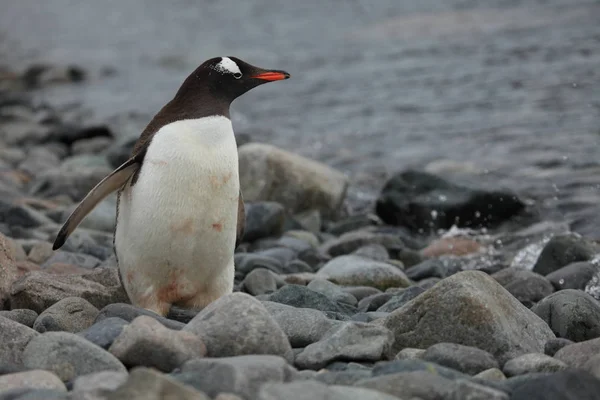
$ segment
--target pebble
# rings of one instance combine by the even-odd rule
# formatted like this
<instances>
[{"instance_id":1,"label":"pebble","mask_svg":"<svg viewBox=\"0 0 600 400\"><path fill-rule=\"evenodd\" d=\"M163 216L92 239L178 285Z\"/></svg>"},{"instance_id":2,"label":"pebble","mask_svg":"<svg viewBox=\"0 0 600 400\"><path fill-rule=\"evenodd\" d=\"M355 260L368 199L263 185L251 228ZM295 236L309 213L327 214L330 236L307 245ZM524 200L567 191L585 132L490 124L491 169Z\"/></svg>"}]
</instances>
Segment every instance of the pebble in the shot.
<instances>
[{"instance_id":1,"label":"pebble","mask_svg":"<svg viewBox=\"0 0 600 400\"><path fill-rule=\"evenodd\" d=\"M405 289L399 291L393 294L391 298L385 303L376 310L379 312L384 312L388 313L393 311L401 307L418 296L426 291L426 290L421 287L417 286L412 286Z\"/></svg>"},{"instance_id":2,"label":"pebble","mask_svg":"<svg viewBox=\"0 0 600 400\"><path fill-rule=\"evenodd\" d=\"M359 248L350 254L357 256L371 259L377 261L386 261L390 259L388 251L385 246L377 243L368 244L363 246Z\"/></svg>"},{"instance_id":3,"label":"pebble","mask_svg":"<svg viewBox=\"0 0 600 400\"><path fill-rule=\"evenodd\" d=\"M554 292L554 287L546 278L541 275L531 271L514 268L507 268L491 275L495 279L510 293L522 303L528 307L532 306L536 303Z\"/></svg>"},{"instance_id":4,"label":"pebble","mask_svg":"<svg viewBox=\"0 0 600 400\"><path fill-rule=\"evenodd\" d=\"M596 400L600 391L600 381L593 376L583 371L571 370L567 370L532 378L523 381L512 390L510 400L563 400L567 399L580 400Z\"/></svg>"},{"instance_id":5,"label":"pebble","mask_svg":"<svg viewBox=\"0 0 600 400\"><path fill-rule=\"evenodd\" d=\"M67 297L54 304L42 312L35 321L33 328L40 333L51 331L63 331L75 333L84 330L91 326L99 313L99 310L87 301L79 297Z\"/></svg>"},{"instance_id":6,"label":"pebble","mask_svg":"<svg viewBox=\"0 0 600 400\"><path fill-rule=\"evenodd\" d=\"M397 353L395 357L396 360L408 360L421 359L426 350L424 349L408 348L404 348Z\"/></svg>"},{"instance_id":7,"label":"pebble","mask_svg":"<svg viewBox=\"0 0 600 400\"><path fill-rule=\"evenodd\" d=\"M372 370L372 376L378 376L409 372L422 371L429 372L433 374L441 376L450 380L453 380L461 378L468 379L470 376L454 369L442 366L438 364L417 359L404 359L406 360L382 361L375 364Z\"/></svg>"},{"instance_id":8,"label":"pebble","mask_svg":"<svg viewBox=\"0 0 600 400\"><path fill-rule=\"evenodd\" d=\"M530 373L541 372L556 372L567 368L567 365L563 362L547 355L538 353L532 353L519 356L508 361L504 364L503 369L504 374L508 377Z\"/></svg>"},{"instance_id":9,"label":"pebble","mask_svg":"<svg viewBox=\"0 0 600 400\"><path fill-rule=\"evenodd\" d=\"M577 342L579 342L600 337L600 303L594 298L588 294L580 290L574 289L565 289L548 296L535 305L531 310L534 312L548 324L557 337L565 338Z\"/></svg>"},{"instance_id":10,"label":"pebble","mask_svg":"<svg viewBox=\"0 0 600 400\"><path fill-rule=\"evenodd\" d=\"M280 261L272 257L268 257L260 254L252 253L236 253L234 256L234 262L236 267L236 271L235 273L236 279L242 279L253 270L259 268L267 269L277 274L282 273L283 266Z\"/></svg>"},{"instance_id":11,"label":"pebble","mask_svg":"<svg viewBox=\"0 0 600 400\"><path fill-rule=\"evenodd\" d=\"M299 308L309 308L322 311L327 311L341 313L351 314L355 313L356 309L346 303L340 303L333 300L323 294L316 291L312 290L305 286L300 285L288 284L269 296L268 300L270 301L284 304Z\"/></svg>"},{"instance_id":12,"label":"pebble","mask_svg":"<svg viewBox=\"0 0 600 400\"><path fill-rule=\"evenodd\" d=\"M262 354L279 355L291 361L293 357L292 349L287 337L274 319L260 302L248 294L237 292L222 297L210 304L197 314L182 330L198 335L206 345L208 357L223 357L253 354Z\"/></svg>"},{"instance_id":13,"label":"pebble","mask_svg":"<svg viewBox=\"0 0 600 400\"><path fill-rule=\"evenodd\" d=\"M113 391L126 382L129 376L127 372L107 371L103 371L77 377L73 383L73 392L85 392L108 391Z\"/></svg>"},{"instance_id":14,"label":"pebble","mask_svg":"<svg viewBox=\"0 0 600 400\"><path fill-rule=\"evenodd\" d=\"M555 336L545 322L510 295L492 278L480 271L463 271L441 281L435 286L392 313L383 321L383 325L391 330L395 335L394 351L407 347L423 348L440 342L459 343L488 351L501 363L522 354L533 352L542 352L545 342Z\"/></svg>"},{"instance_id":15,"label":"pebble","mask_svg":"<svg viewBox=\"0 0 600 400\"><path fill-rule=\"evenodd\" d=\"M348 304L352 306L356 306L358 302L356 298L351 294L346 292L339 286L329 281L322 279L315 279L308 283L307 288L323 294L330 298L331 300Z\"/></svg>"},{"instance_id":16,"label":"pebble","mask_svg":"<svg viewBox=\"0 0 600 400\"><path fill-rule=\"evenodd\" d=\"M28 371L4 375L0 375L0 398L3 392L15 389L46 389L55 390L63 392L67 391L64 383L54 374L48 371L39 369L32 369Z\"/></svg>"},{"instance_id":17,"label":"pebble","mask_svg":"<svg viewBox=\"0 0 600 400\"><path fill-rule=\"evenodd\" d=\"M462 270L463 264L459 258L451 257L453 258L445 257L426 260L412 266L406 270L407 277L413 280L420 280L433 277L444 278L452 275Z\"/></svg>"},{"instance_id":18,"label":"pebble","mask_svg":"<svg viewBox=\"0 0 600 400\"><path fill-rule=\"evenodd\" d=\"M575 289L584 290L588 283L598 271L598 269L588 262L575 262L567 265L546 275L546 277L551 283L557 291L565 289Z\"/></svg>"},{"instance_id":19,"label":"pebble","mask_svg":"<svg viewBox=\"0 0 600 400\"><path fill-rule=\"evenodd\" d=\"M189 400L210 400L210 398L204 393L180 382L172 377L149 368L143 367L136 367L131 370L129 377L126 382L107 397L107 400L159 400L166 399Z\"/></svg>"},{"instance_id":20,"label":"pebble","mask_svg":"<svg viewBox=\"0 0 600 400\"><path fill-rule=\"evenodd\" d=\"M533 271L542 275L547 275L574 262L587 261L591 259L598 250L584 239L573 234L554 236L547 242L533 267Z\"/></svg>"},{"instance_id":21,"label":"pebble","mask_svg":"<svg viewBox=\"0 0 600 400\"><path fill-rule=\"evenodd\" d=\"M398 397L388 395L379 391L362 388L352 387L337 385L327 385L312 381L306 382L276 383L265 384L261 389L256 399L259 400L278 400L282 399L291 400L391 400L398 400Z\"/></svg>"},{"instance_id":22,"label":"pebble","mask_svg":"<svg viewBox=\"0 0 600 400\"><path fill-rule=\"evenodd\" d=\"M486 370L482 371L474 376L474 378L482 379L490 381L501 381L506 380L506 377L502 371L498 368L491 368Z\"/></svg>"},{"instance_id":23,"label":"pebble","mask_svg":"<svg viewBox=\"0 0 600 400\"><path fill-rule=\"evenodd\" d=\"M554 358L564 362L571 367L578 368L583 367L588 360L593 356L600 353L600 338L599 338L589 340L564 346L564 347L557 351Z\"/></svg>"},{"instance_id":24,"label":"pebble","mask_svg":"<svg viewBox=\"0 0 600 400\"><path fill-rule=\"evenodd\" d=\"M177 321L168 319L151 311L125 303L114 303L108 305L101 309L95 321L95 322L99 322L107 318L115 317L120 318L128 322L132 321L136 318L142 315L152 317L169 329L178 330L182 329L185 325L184 323Z\"/></svg>"},{"instance_id":25,"label":"pebble","mask_svg":"<svg viewBox=\"0 0 600 400\"><path fill-rule=\"evenodd\" d=\"M416 371L412 372L405 372L385 375L357 381L355 386L371 389L386 393L390 395L408 399L415 397L429 400L438 399L443 399L452 383L449 379L424 371Z\"/></svg>"},{"instance_id":26,"label":"pebble","mask_svg":"<svg viewBox=\"0 0 600 400\"><path fill-rule=\"evenodd\" d=\"M119 317L108 317L96 322L87 329L78 333L81 336L87 340L106 350L108 350L116 338L120 335L124 328L129 322Z\"/></svg>"},{"instance_id":27,"label":"pebble","mask_svg":"<svg viewBox=\"0 0 600 400\"><path fill-rule=\"evenodd\" d=\"M63 382L70 381L79 376L107 370L121 372L126 372L125 368L121 362L108 352L77 335L66 332L47 332L33 338L26 347L23 353L23 362L26 368L41 368L55 373Z\"/></svg>"},{"instance_id":28,"label":"pebble","mask_svg":"<svg viewBox=\"0 0 600 400\"><path fill-rule=\"evenodd\" d=\"M337 257L328 262L317 272L317 276L331 281L337 284L347 286L371 286L381 290L384 290L391 287L405 287L410 286L411 282L403 271L389 264L354 255L346 255Z\"/></svg>"},{"instance_id":29,"label":"pebble","mask_svg":"<svg viewBox=\"0 0 600 400\"><path fill-rule=\"evenodd\" d=\"M342 288L342 290L350 294L356 298L359 302L363 299L369 296L377 294L382 293L379 289L367 286L347 286Z\"/></svg>"},{"instance_id":30,"label":"pebble","mask_svg":"<svg viewBox=\"0 0 600 400\"><path fill-rule=\"evenodd\" d=\"M42 264L42 268L46 268L56 263L76 265L85 268L92 269L98 266L101 262L101 260L95 257L89 255L83 254L74 253L66 251L61 250L57 250Z\"/></svg>"},{"instance_id":31,"label":"pebble","mask_svg":"<svg viewBox=\"0 0 600 400\"><path fill-rule=\"evenodd\" d=\"M180 367L187 361L193 358L198 358L206 355L206 347L200 338L191 332L183 331L175 331L167 328L153 318L143 315L134 319L129 325L125 326L120 334L113 342L108 350L112 354L128 367L141 366L154 368L164 372L169 372Z\"/></svg>"},{"instance_id":32,"label":"pebble","mask_svg":"<svg viewBox=\"0 0 600 400\"><path fill-rule=\"evenodd\" d=\"M551 339L547 341L544 347L544 354L545 354L552 357L553 356L561 349L566 346L574 343L574 342L568 339L562 338L554 338L556 339Z\"/></svg>"},{"instance_id":33,"label":"pebble","mask_svg":"<svg viewBox=\"0 0 600 400\"><path fill-rule=\"evenodd\" d=\"M244 289L250 294L254 296L273 293L278 289L278 276L270 270L263 268L256 268L246 275L243 282Z\"/></svg>"},{"instance_id":34,"label":"pebble","mask_svg":"<svg viewBox=\"0 0 600 400\"><path fill-rule=\"evenodd\" d=\"M23 351L32 339L39 335L39 333L32 329L20 323L8 318L0 316L0 365L10 365L20 367L23 362Z\"/></svg>"},{"instance_id":35,"label":"pebble","mask_svg":"<svg viewBox=\"0 0 600 400\"><path fill-rule=\"evenodd\" d=\"M335 257L344 255L348 255L367 245L378 244L383 246L387 249L394 249L406 247L404 243L397 235L384 233L378 233L367 230L358 230L345 233L338 237L327 241L321 245L320 249L322 253Z\"/></svg>"},{"instance_id":36,"label":"pebble","mask_svg":"<svg viewBox=\"0 0 600 400\"><path fill-rule=\"evenodd\" d=\"M498 363L492 354L478 348L454 343L437 343L426 350L420 357L421 359L454 369L470 375L474 375L487 369L499 367Z\"/></svg>"},{"instance_id":37,"label":"pebble","mask_svg":"<svg viewBox=\"0 0 600 400\"><path fill-rule=\"evenodd\" d=\"M341 325L330 329L319 341L309 345L295 358L295 365L302 369L310 369L317 370L324 367L331 362L337 360L374 361L391 359L391 347L393 340L393 335L388 329L378 326L356 322L346 322Z\"/></svg>"},{"instance_id":38,"label":"pebble","mask_svg":"<svg viewBox=\"0 0 600 400\"><path fill-rule=\"evenodd\" d=\"M8 311L0 311L0 317L4 317L10 319L26 326L32 328L34 323L38 316L38 315L35 311L26 309L15 309Z\"/></svg>"},{"instance_id":39,"label":"pebble","mask_svg":"<svg viewBox=\"0 0 600 400\"><path fill-rule=\"evenodd\" d=\"M502 391L467 380L461 379L455 381L451 392L445 396L445 399L452 400L462 400L466 399L471 400L509 400L509 395Z\"/></svg>"},{"instance_id":40,"label":"pebble","mask_svg":"<svg viewBox=\"0 0 600 400\"><path fill-rule=\"evenodd\" d=\"M32 247L27 256L27 259L32 262L41 265L51 257L53 256L54 252L52 248L52 243L41 241L43 242L38 242Z\"/></svg>"}]
</instances>

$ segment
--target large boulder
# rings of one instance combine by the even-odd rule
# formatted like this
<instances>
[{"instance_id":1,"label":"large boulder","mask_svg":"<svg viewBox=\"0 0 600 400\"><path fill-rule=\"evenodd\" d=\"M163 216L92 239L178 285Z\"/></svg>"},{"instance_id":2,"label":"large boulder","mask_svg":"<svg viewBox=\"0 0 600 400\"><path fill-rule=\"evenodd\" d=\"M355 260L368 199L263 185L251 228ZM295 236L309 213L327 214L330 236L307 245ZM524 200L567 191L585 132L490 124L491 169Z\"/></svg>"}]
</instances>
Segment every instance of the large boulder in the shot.
<instances>
[{"instance_id":1,"label":"large boulder","mask_svg":"<svg viewBox=\"0 0 600 400\"><path fill-rule=\"evenodd\" d=\"M348 179L344 174L316 161L292 153L267 144L257 143L249 143L239 147L240 182L245 201L251 202L260 201L273 201L281 203L290 211L296 213L312 209L320 211L324 217L332 218L337 216L347 191Z\"/></svg>"}]
</instances>

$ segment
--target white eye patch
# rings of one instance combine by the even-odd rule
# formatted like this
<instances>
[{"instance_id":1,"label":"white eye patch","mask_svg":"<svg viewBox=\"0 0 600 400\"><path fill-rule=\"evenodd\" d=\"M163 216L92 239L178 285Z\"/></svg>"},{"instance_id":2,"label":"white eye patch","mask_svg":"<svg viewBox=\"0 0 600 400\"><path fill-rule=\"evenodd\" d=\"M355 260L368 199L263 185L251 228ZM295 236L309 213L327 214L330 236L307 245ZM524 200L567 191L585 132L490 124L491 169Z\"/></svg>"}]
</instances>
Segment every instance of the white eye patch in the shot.
<instances>
[{"instance_id":1,"label":"white eye patch","mask_svg":"<svg viewBox=\"0 0 600 400\"><path fill-rule=\"evenodd\" d=\"M228 73L233 74L234 78L239 79L243 76L238 66L234 61L227 57L222 57L220 62L216 64L213 68L216 71L222 74Z\"/></svg>"}]
</instances>

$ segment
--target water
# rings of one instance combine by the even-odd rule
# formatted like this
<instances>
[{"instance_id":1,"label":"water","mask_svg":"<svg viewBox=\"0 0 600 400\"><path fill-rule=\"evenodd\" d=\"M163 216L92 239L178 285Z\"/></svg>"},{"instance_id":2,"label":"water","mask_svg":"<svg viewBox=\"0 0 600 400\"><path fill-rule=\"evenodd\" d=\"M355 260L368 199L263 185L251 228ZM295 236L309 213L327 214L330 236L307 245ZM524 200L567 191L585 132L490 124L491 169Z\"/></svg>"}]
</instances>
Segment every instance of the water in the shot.
<instances>
[{"instance_id":1,"label":"water","mask_svg":"<svg viewBox=\"0 0 600 400\"><path fill-rule=\"evenodd\" d=\"M351 195L372 198L387 175L399 169L422 166L438 173L467 175L483 185L510 187L545 211L546 218L566 219L575 231L597 237L600 173L599 153L600 119L600 2L579 0L491 0L484 3L470 0L428 1L396 0L361 0L297 1L177 0L166 2L147 0L43 0L0 0L0 37L5 47L11 46L10 62L24 65L32 60L80 64L92 73L86 84L45 90L39 96L57 105L80 104L99 121L136 112L142 115L125 134L137 134L150 117L171 97L183 79L201 62L213 56L234 55L260 66L290 71L292 79L263 86L236 101L232 108L235 130L325 162L348 173L362 191L353 190ZM115 68L115 75L102 76L105 67Z\"/></svg>"}]
</instances>

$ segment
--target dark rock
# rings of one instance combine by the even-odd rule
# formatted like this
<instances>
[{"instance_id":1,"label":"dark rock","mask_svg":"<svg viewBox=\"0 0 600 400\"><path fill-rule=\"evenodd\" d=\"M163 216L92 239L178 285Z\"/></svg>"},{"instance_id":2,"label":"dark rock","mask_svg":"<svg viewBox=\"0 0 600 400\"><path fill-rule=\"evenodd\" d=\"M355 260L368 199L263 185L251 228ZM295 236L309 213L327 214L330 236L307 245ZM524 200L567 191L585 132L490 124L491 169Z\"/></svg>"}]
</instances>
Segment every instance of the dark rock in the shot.
<instances>
[{"instance_id":1,"label":"dark rock","mask_svg":"<svg viewBox=\"0 0 600 400\"><path fill-rule=\"evenodd\" d=\"M36 88L50 84L78 82L85 80L87 74L82 68L74 65L61 66L45 64L34 64L26 68L21 78L28 88Z\"/></svg>"},{"instance_id":2,"label":"dark rock","mask_svg":"<svg viewBox=\"0 0 600 400\"><path fill-rule=\"evenodd\" d=\"M320 341L309 345L296 357L295 364L303 369L312 369L317 370L336 360L371 361L391 359L391 345L394 337L390 331L382 327L356 322L346 322L329 330Z\"/></svg>"},{"instance_id":3,"label":"dark rock","mask_svg":"<svg viewBox=\"0 0 600 400\"><path fill-rule=\"evenodd\" d=\"M286 215L284 207L280 204L276 202L248 202L246 205L246 220L245 231L243 239L246 242L252 242L262 238L282 235Z\"/></svg>"},{"instance_id":4,"label":"dark rock","mask_svg":"<svg viewBox=\"0 0 600 400\"><path fill-rule=\"evenodd\" d=\"M387 250L403 248L405 247L404 241L396 235L387 233L378 233L366 230L359 230L346 233L342 235L338 238L326 241L321 247L321 251L325 254L335 257L350 254L362 247L373 244L378 244L384 246Z\"/></svg>"},{"instance_id":5,"label":"dark rock","mask_svg":"<svg viewBox=\"0 0 600 400\"><path fill-rule=\"evenodd\" d=\"M314 272L314 269L309 264L304 261L297 259L296 259L289 262L282 268L282 272L285 274L295 273L310 272Z\"/></svg>"},{"instance_id":6,"label":"dark rock","mask_svg":"<svg viewBox=\"0 0 600 400\"><path fill-rule=\"evenodd\" d=\"M349 293L355 297L359 301L369 296L382 293L379 289L367 286L351 286L349 287L344 287L342 288L345 292Z\"/></svg>"},{"instance_id":7,"label":"dark rock","mask_svg":"<svg viewBox=\"0 0 600 400\"><path fill-rule=\"evenodd\" d=\"M263 354L280 355L291 361L293 354L290 344L285 334L266 309L260 302L249 295L244 293L237 292L222 297L210 304L201 311L182 330L192 332L203 340L207 348L207 356L212 357L222 357L253 354Z\"/></svg>"},{"instance_id":8,"label":"dark rock","mask_svg":"<svg viewBox=\"0 0 600 400\"><path fill-rule=\"evenodd\" d=\"M553 356L561 349L566 346L574 343L574 342L568 339L562 338L558 338L554 339L551 339L547 341L544 347L544 354L545 354L552 357Z\"/></svg>"},{"instance_id":9,"label":"dark rock","mask_svg":"<svg viewBox=\"0 0 600 400\"><path fill-rule=\"evenodd\" d=\"M406 372L374 377L356 382L356 386L372 389L395 396L409 399L414 397L433 400L438 399L444 399L451 387L452 382L444 377L423 371L417 371L413 372Z\"/></svg>"},{"instance_id":10,"label":"dark rock","mask_svg":"<svg viewBox=\"0 0 600 400\"><path fill-rule=\"evenodd\" d=\"M600 337L600 303L590 295L582 291L574 289L565 289L551 295L542 300L531 309L546 322L557 336L579 342Z\"/></svg>"},{"instance_id":11,"label":"dark rock","mask_svg":"<svg viewBox=\"0 0 600 400\"><path fill-rule=\"evenodd\" d=\"M173 374L174 378L183 383L203 391L212 398L220 393L232 393L247 399L254 399L262 385L269 382L286 382L291 380L295 373L294 368L289 365L284 358L272 355L243 355L245 356L214 358L210 359L198 359L189 361L183 365L181 372Z\"/></svg>"},{"instance_id":12,"label":"dark rock","mask_svg":"<svg viewBox=\"0 0 600 400\"><path fill-rule=\"evenodd\" d=\"M106 350L110 347L113 342L121 333L124 328L129 322L125 320L117 317L110 317L100 320L102 321L97 322L84 331L77 333L82 337Z\"/></svg>"},{"instance_id":13,"label":"dark rock","mask_svg":"<svg viewBox=\"0 0 600 400\"><path fill-rule=\"evenodd\" d=\"M353 307L343 303L336 302L321 293L312 290L304 286L291 284L283 287L269 296L268 300L270 301L284 304L299 308L309 308L321 311L329 311L341 313L352 314L357 310Z\"/></svg>"},{"instance_id":14,"label":"dark rock","mask_svg":"<svg viewBox=\"0 0 600 400\"><path fill-rule=\"evenodd\" d=\"M530 373L543 372L555 372L563 370L567 368L567 365L563 362L547 355L536 353L530 353L519 356L506 362L503 367L504 374L508 377Z\"/></svg>"},{"instance_id":15,"label":"dark rock","mask_svg":"<svg viewBox=\"0 0 600 400\"><path fill-rule=\"evenodd\" d=\"M429 259L411 267L406 270L406 275L413 280L420 280L432 277L444 278L452 275L458 272L463 268L463 264L459 258L449 257L443 257L438 259Z\"/></svg>"},{"instance_id":16,"label":"dark rock","mask_svg":"<svg viewBox=\"0 0 600 400\"><path fill-rule=\"evenodd\" d=\"M598 270L598 269L588 262L575 262L552 272L545 276L551 283L557 291L564 289L577 289L584 290L587 284Z\"/></svg>"},{"instance_id":17,"label":"dark rock","mask_svg":"<svg viewBox=\"0 0 600 400\"><path fill-rule=\"evenodd\" d=\"M104 319L112 317L117 317L129 322L142 315L151 317L153 318L169 329L178 330L182 329L185 325L184 323L178 321L170 320L155 313L149 310L143 309L129 304L121 303L116 303L114 304L110 304L101 309L96 319L96 323L101 321Z\"/></svg>"},{"instance_id":18,"label":"dark rock","mask_svg":"<svg viewBox=\"0 0 600 400\"><path fill-rule=\"evenodd\" d=\"M573 370L567 370L547 375L525 380L513 389L511 396L511 400L596 400L600 390L600 380L583 371Z\"/></svg>"},{"instance_id":19,"label":"dark rock","mask_svg":"<svg viewBox=\"0 0 600 400\"><path fill-rule=\"evenodd\" d=\"M0 316L0 365L14 365L18 367L22 365L22 355L24 350L30 341L35 337L39 335L36 331L11 319Z\"/></svg>"},{"instance_id":20,"label":"dark rock","mask_svg":"<svg viewBox=\"0 0 600 400\"><path fill-rule=\"evenodd\" d=\"M563 235L553 237L545 246L538 258L532 270L542 275L547 275L569 264L580 261L587 261L591 259L597 251L596 246L573 234L574 235Z\"/></svg>"},{"instance_id":21,"label":"dark rock","mask_svg":"<svg viewBox=\"0 0 600 400\"><path fill-rule=\"evenodd\" d=\"M96 137L92 138L84 139L79 139L73 142L71 147L73 155L86 154L97 154L105 150L112 144L113 140L107 137Z\"/></svg>"},{"instance_id":22,"label":"dark rock","mask_svg":"<svg viewBox=\"0 0 600 400\"><path fill-rule=\"evenodd\" d=\"M382 323L394 332L396 341L394 347L396 352L405 347L425 348L437 343L444 342L456 343L476 347L489 352L502 363L519 355L534 352L541 352L546 341L555 336L545 322L515 299L492 278L480 271L463 271L443 280L435 286L392 313Z\"/></svg>"},{"instance_id":23,"label":"dark rock","mask_svg":"<svg viewBox=\"0 0 600 400\"><path fill-rule=\"evenodd\" d=\"M376 213L385 223L407 227L415 231L430 232L435 232L439 229L450 229L453 225L478 229L483 227L492 228L518 215L525 210L525 204L513 193L506 191L489 191L465 186L450 182L425 172L408 170L397 174L388 181L383 188L376 204Z\"/></svg>"},{"instance_id":24,"label":"dark rock","mask_svg":"<svg viewBox=\"0 0 600 400\"><path fill-rule=\"evenodd\" d=\"M206 353L206 347L200 338L191 332L171 330L165 327L159 322L151 317L142 315L134 319L129 325L125 326L121 333L113 342L108 351L116 357L128 367L141 366L151 367L164 372L169 372L181 366L190 359L203 357Z\"/></svg>"},{"instance_id":25,"label":"dark rock","mask_svg":"<svg viewBox=\"0 0 600 400\"><path fill-rule=\"evenodd\" d=\"M473 400L509 400L508 394L502 391L467 380L462 379L455 381L451 392L447 395L446 399L451 400L462 400L466 399Z\"/></svg>"},{"instance_id":26,"label":"dark rock","mask_svg":"<svg viewBox=\"0 0 600 400\"><path fill-rule=\"evenodd\" d=\"M377 216L372 214L357 214L355 215L351 215L337 221L332 221L327 224L325 231L334 235L338 236L351 231L355 231L368 227L381 224L381 222Z\"/></svg>"},{"instance_id":27,"label":"dark rock","mask_svg":"<svg viewBox=\"0 0 600 400\"><path fill-rule=\"evenodd\" d=\"M463 373L453 369L442 366L438 364L417 359L404 359L385 362L380 362L376 363L372 370L372 376L380 376L401 373L421 371L425 371L452 380L461 378L468 379L469 375Z\"/></svg>"},{"instance_id":28,"label":"dark rock","mask_svg":"<svg viewBox=\"0 0 600 400\"><path fill-rule=\"evenodd\" d=\"M352 316L351 320L353 321L360 322L365 322L367 323L372 322L378 319L381 319L386 317L390 314L389 313L383 312L367 312L363 313L358 313Z\"/></svg>"},{"instance_id":29,"label":"dark rock","mask_svg":"<svg viewBox=\"0 0 600 400\"><path fill-rule=\"evenodd\" d=\"M313 279L306 287L310 289L318 292L328 296L331 300L348 304L352 306L356 306L358 302L356 298L350 294L343 291L341 287L329 281L322 279Z\"/></svg>"},{"instance_id":30,"label":"dark rock","mask_svg":"<svg viewBox=\"0 0 600 400\"><path fill-rule=\"evenodd\" d=\"M275 258L269 257L254 253L236 253L234 256L234 261L236 268L236 278L244 278L248 273L257 268L265 268L277 274L281 274L283 266L281 262Z\"/></svg>"},{"instance_id":31,"label":"dark rock","mask_svg":"<svg viewBox=\"0 0 600 400\"><path fill-rule=\"evenodd\" d=\"M334 326L338 326L341 322L332 320L328 318L320 311L308 308L298 308L287 305L269 301L264 301L263 304L267 310L284 332L288 338L292 347L298 348L307 346L318 341Z\"/></svg>"},{"instance_id":32,"label":"dark rock","mask_svg":"<svg viewBox=\"0 0 600 400\"><path fill-rule=\"evenodd\" d=\"M125 384L106 396L106 400L159 400L166 399L189 400L211 400L204 393L182 383L170 376L146 367L135 367L131 372Z\"/></svg>"},{"instance_id":33,"label":"dark rock","mask_svg":"<svg viewBox=\"0 0 600 400\"><path fill-rule=\"evenodd\" d=\"M26 347L23 353L23 362L26 367L33 369L39 368L51 371L64 381L69 381L78 376L106 370L125 372L125 367L111 354L81 337L67 332L48 332L33 338Z\"/></svg>"},{"instance_id":34,"label":"dark rock","mask_svg":"<svg viewBox=\"0 0 600 400\"><path fill-rule=\"evenodd\" d=\"M363 312L374 311L378 309L392 299L393 293L386 292L384 293L379 293L372 295L366 297L360 300L358 304L358 309Z\"/></svg>"},{"instance_id":35,"label":"dark rock","mask_svg":"<svg viewBox=\"0 0 600 400\"><path fill-rule=\"evenodd\" d=\"M269 294L275 292L277 289L277 276L270 270L263 268L256 268L246 275L243 284L244 289L250 294L254 296L262 294Z\"/></svg>"},{"instance_id":36,"label":"dark rock","mask_svg":"<svg viewBox=\"0 0 600 400\"><path fill-rule=\"evenodd\" d=\"M341 371L331 371L330 369L325 371L323 370L319 371L313 379L320 382L324 383L328 385L341 385L352 386L356 382L363 379L367 379L372 377L370 370L360 369L348 369ZM309 371L308 369L303 371ZM310 372L316 372L315 370Z\"/></svg>"},{"instance_id":37,"label":"dark rock","mask_svg":"<svg viewBox=\"0 0 600 400\"><path fill-rule=\"evenodd\" d=\"M197 315L199 311L194 309L190 309L175 307L177 306L172 306L169 311L167 315L167 319L174 320L186 324L190 321Z\"/></svg>"},{"instance_id":38,"label":"dark rock","mask_svg":"<svg viewBox=\"0 0 600 400\"><path fill-rule=\"evenodd\" d=\"M98 166L93 166L89 167L80 167L76 169L70 168L55 168L48 170L37 176L30 184L30 194L37 197L48 198L62 195L66 195L75 201L83 199L92 188L105 177L113 171L110 168Z\"/></svg>"},{"instance_id":39,"label":"dark rock","mask_svg":"<svg viewBox=\"0 0 600 400\"><path fill-rule=\"evenodd\" d=\"M535 303L555 292L552 284L545 278L539 274L530 271L513 268L507 268L492 275L505 289L526 306L530 307Z\"/></svg>"},{"instance_id":40,"label":"dark rock","mask_svg":"<svg viewBox=\"0 0 600 400\"><path fill-rule=\"evenodd\" d=\"M582 368L590 358L597 354L600 354L600 338L599 338L589 340L564 346L564 347L557 351L553 357L564 362L568 365L575 368Z\"/></svg>"},{"instance_id":41,"label":"dark rock","mask_svg":"<svg viewBox=\"0 0 600 400\"><path fill-rule=\"evenodd\" d=\"M4 398L2 395L6 392L16 389L28 389L26 390L40 389L57 390L66 393L66 388L64 383L54 374L48 371L37 369L33 370L10 374L0 376L0 398ZM16 398L21 399L21 397Z\"/></svg>"},{"instance_id":42,"label":"dark rock","mask_svg":"<svg viewBox=\"0 0 600 400\"><path fill-rule=\"evenodd\" d=\"M412 286L395 293L387 302L377 309L378 312L391 312L401 307L421 294L426 290L418 286Z\"/></svg>"},{"instance_id":43,"label":"dark rock","mask_svg":"<svg viewBox=\"0 0 600 400\"><path fill-rule=\"evenodd\" d=\"M371 286L383 290L392 287L408 287L411 283L402 270L387 263L376 261L353 255L346 255L337 257L328 262L317 272L317 276L331 281L340 285L349 286Z\"/></svg>"},{"instance_id":44,"label":"dark rock","mask_svg":"<svg viewBox=\"0 0 600 400\"><path fill-rule=\"evenodd\" d=\"M77 297L68 297L61 300L42 312L36 320L33 327L37 331L42 333L49 331L65 331L75 333L88 328L92 325L99 312L97 308L84 299Z\"/></svg>"},{"instance_id":45,"label":"dark rock","mask_svg":"<svg viewBox=\"0 0 600 400\"><path fill-rule=\"evenodd\" d=\"M9 311L0 311L0 317L4 317L12 320L31 328L33 325L38 315L35 311L26 309L16 309Z\"/></svg>"},{"instance_id":46,"label":"dark rock","mask_svg":"<svg viewBox=\"0 0 600 400\"><path fill-rule=\"evenodd\" d=\"M313 381L297 382L275 384L271 383L265 384L260 390L257 400L277 400L281 399L292 400L303 400L307 399L316 400L398 400L397 397L391 396L376 390L372 390L364 388L352 387L337 385L327 385Z\"/></svg>"},{"instance_id":47,"label":"dark rock","mask_svg":"<svg viewBox=\"0 0 600 400\"><path fill-rule=\"evenodd\" d=\"M499 367L498 363L494 357L489 353L483 350L473 347L460 345L453 343L439 343L430 347L422 354L421 359L454 369L470 375L474 375L487 369Z\"/></svg>"},{"instance_id":48,"label":"dark rock","mask_svg":"<svg viewBox=\"0 0 600 400\"><path fill-rule=\"evenodd\" d=\"M54 223L42 213L26 205L11 205L4 207L0 204L0 223L5 223L12 227L35 228L44 225Z\"/></svg>"}]
</instances>

